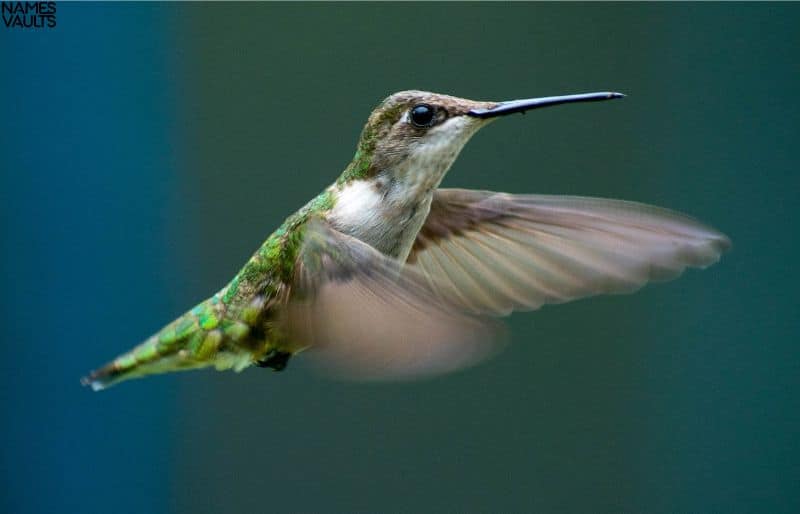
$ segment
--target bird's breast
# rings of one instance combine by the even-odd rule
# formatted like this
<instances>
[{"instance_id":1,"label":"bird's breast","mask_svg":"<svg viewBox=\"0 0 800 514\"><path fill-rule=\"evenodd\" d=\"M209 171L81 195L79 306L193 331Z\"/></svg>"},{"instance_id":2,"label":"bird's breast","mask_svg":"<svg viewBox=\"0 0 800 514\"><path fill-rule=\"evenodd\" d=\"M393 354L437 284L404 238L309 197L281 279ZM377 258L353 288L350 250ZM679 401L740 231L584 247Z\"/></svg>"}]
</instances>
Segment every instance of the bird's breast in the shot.
<instances>
[{"instance_id":1,"label":"bird's breast","mask_svg":"<svg viewBox=\"0 0 800 514\"><path fill-rule=\"evenodd\" d=\"M429 212L432 198L432 192L415 193L399 185L384 182L366 181L348 182L338 193L336 202L328 217L329 221L338 230L366 243L387 255L404 261L408 255L415 239Z\"/></svg>"}]
</instances>

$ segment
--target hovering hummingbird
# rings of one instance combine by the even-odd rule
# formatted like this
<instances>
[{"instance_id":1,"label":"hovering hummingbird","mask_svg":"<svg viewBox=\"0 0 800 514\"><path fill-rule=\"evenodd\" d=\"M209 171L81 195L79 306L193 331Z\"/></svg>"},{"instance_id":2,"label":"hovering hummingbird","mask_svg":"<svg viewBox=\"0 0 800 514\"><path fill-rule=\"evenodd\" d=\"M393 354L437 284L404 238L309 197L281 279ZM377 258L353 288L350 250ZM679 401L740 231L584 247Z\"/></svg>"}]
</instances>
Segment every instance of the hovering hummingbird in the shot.
<instances>
[{"instance_id":1,"label":"hovering hummingbird","mask_svg":"<svg viewBox=\"0 0 800 514\"><path fill-rule=\"evenodd\" d=\"M336 181L274 231L227 286L171 323L138 346L81 380L96 391L127 379L163 372L208 367L240 371L252 365L282 370L291 356L308 348L329 369L348 377L364 379L401 379L438 374L465 367L490 354L500 339L496 317L602 293L633 292L649 281L675 278L687 267L705 267L717 261L731 243L725 235L680 213L634 202L573 196L518 195L496 192L438 188L441 181L466 142L482 127L502 116L560 104L622 98L622 93L603 92L498 102L475 101L422 91L404 91L389 96L372 112L362 132L353 159Z\"/></svg>"}]
</instances>

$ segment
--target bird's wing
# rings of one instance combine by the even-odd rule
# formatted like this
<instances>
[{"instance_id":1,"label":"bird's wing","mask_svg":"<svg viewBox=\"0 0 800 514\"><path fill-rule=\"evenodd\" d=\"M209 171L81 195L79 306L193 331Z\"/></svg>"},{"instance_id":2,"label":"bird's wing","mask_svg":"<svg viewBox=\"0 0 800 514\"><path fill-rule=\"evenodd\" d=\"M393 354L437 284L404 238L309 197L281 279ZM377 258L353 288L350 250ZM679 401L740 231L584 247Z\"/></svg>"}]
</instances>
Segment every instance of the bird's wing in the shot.
<instances>
[{"instance_id":1,"label":"bird's wing","mask_svg":"<svg viewBox=\"0 0 800 514\"><path fill-rule=\"evenodd\" d=\"M652 280L666 280L676 277L687 267L705 267L715 262L730 245L729 239L719 232L677 212L633 202L582 197L509 194L455 189L440 189L435 192L429 215L416 240L407 263L429 279L431 288L436 289L445 283L444 295L456 294L455 300L470 312L502 315L514 310L531 310L547 303L558 303L597 294L632 292Z\"/></svg>"},{"instance_id":2,"label":"bird's wing","mask_svg":"<svg viewBox=\"0 0 800 514\"><path fill-rule=\"evenodd\" d=\"M466 314L432 293L430 282L402 263L385 256L367 244L337 231L321 219L307 223L304 241L299 253L292 290L281 320L282 328L293 343L309 349L308 355L315 356L325 369L341 376L359 379L400 379L439 374L467 366L488 355L502 339L498 323Z\"/></svg>"}]
</instances>

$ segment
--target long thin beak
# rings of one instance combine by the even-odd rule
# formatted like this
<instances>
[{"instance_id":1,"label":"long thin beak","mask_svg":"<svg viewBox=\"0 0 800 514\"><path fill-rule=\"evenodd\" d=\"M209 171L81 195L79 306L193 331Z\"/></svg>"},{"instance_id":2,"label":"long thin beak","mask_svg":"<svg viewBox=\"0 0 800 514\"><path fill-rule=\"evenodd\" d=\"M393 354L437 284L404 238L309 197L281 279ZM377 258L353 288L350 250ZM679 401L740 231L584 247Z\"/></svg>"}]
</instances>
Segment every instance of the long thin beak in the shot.
<instances>
[{"instance_id":1,"label":"long thin beak","mask_svg":"<svg viewBox=\"0 0 800 514\"><path fill-rule=\"evenodd\" d=\"M499 103L494 107L486 109L471 109L467 114L474 117L485 119L516 113L523 113L529 110L568 103L579 102L588 102L601 101L626 97L625 95L617 92L595 92L579 94L508 101Z\"/></svg>"}]
</instances>

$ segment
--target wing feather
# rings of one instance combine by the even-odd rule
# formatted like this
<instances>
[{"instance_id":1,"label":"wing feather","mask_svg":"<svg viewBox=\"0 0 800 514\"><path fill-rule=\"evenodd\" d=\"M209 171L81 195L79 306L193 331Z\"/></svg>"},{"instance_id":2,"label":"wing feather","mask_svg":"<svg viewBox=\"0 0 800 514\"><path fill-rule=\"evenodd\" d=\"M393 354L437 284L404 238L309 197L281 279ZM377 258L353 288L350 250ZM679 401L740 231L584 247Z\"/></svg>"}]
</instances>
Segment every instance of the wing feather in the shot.
<instances>
[{"instance_id":1,"label":"wing feather","mask_svg":"<svg viewBox=\"0 0 800 514\"><path fill-rule=\"evenodd\" d=\"M570 196L523 195L453 189L440 189L435 192L429 216L421 230L408 259L409 264L442 291L439 295L450 299L471 312L502 315L514 310L531 310L547 303L559 303L597 294L632 292L650 281L668 280L678 276L688 267L705 267L716 262L731 243L725 235L683 214L634 202Z\"/></svg>"},{"instance_id":2,"label":"wing feather","mask_svg":"<svg viewBox=\"0 0 800 514\"><path fill-rule=\"evenodd\" d=\"M288 339L298 346L309 349L308 353L326 370L342 377L360 379L405 379L439 374L468 366L492 353L502 341L500 326L495 322L467 314L443 292L450 287L431 275L426 275L385 256L365 243L334 230L323 221L309 222L299 255L292 292L279 322Z\"/></svg>"}]
</instances>

